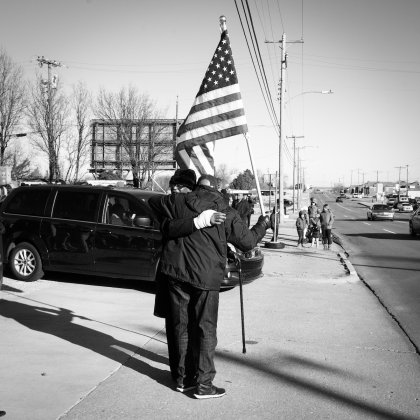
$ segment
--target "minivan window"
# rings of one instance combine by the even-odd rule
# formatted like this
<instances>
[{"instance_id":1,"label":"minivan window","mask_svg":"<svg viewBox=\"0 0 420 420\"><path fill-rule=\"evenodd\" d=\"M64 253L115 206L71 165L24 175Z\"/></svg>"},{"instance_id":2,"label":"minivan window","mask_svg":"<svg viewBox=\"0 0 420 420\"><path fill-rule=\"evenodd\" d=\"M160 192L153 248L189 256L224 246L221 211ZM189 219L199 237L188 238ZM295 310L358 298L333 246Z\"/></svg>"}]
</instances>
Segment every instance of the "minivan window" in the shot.
<instances>
[{"instance_id":1,"label":"minivan window","mask_svg":"<svg viewBox=\"0 0 420 420\"><path fill-rule=\"evenodd\" d=\"M152 217L150 213L144 205L134 199L118 195L118 194L109 193L107 197L107 201L105 217L105 223L114 225L127 226L133 226L133 222L134 218L148 218L152 222Z\"/></svg>"},{"instance_id":2,"label":"minivan window","mask_svg":"<svg viewBox=\"0 0 420 420\"><path fill-rule=\"evenodd\" d=\"M35 216L43 216L45 208L50 191L50 189L33 189L30 187L22 187L22 189L18 191L12 196L10 200L7 204L4 211L7 213Z\"/></svg>"},{"instance_id":3,"label":"minivan window","mask_svg":"<svg viewBox=\"0 0 420 420\"><path fill-rule=\"evenodd\" d=\"M56 197L52 217L55 218L59 218L63 219L87 221L94 222L97 208L99 200L100 192L94 191L73 191L59 190Z\"/></svg>"}]
</instances>

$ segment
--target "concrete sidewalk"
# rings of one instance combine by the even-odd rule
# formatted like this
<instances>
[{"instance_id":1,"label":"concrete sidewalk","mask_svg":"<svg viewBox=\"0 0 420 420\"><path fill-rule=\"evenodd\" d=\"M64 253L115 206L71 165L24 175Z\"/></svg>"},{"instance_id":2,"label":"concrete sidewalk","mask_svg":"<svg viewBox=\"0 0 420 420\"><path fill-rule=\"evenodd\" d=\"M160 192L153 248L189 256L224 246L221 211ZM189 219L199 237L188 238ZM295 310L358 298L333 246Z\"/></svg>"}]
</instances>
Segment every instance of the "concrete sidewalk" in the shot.
<instances>
[{"instance_id":1,"label":"concrete sidewalk","mask_svg":"<svg viewBox=\"0 0 420 420\"><path fill-rule=\"evenodd\" d=\"M418 356L397 325L375 298L358 280L357 276L348 276L337 255L338 249L327 251L312 248L296 249L295 216L291 215L280 231L280 238L286 246L281 250L265 250L265 276L244 288L244 298L246 333L246 354L242 353L239 301L239 288L221 294L218 335L219 339L216 361L217 372L215 384L227 388L227 395L219 400L197 401L191 394L185 395L175 392L165 373L156 378L153 373L139 372L128 363L85 398L65 416L65 420L76 419L121 418L128 419L148 418L165 419L181 418L202 419L313 419L418 418L420 413L419 390L420 367ZM159 341L152 340L144 347L150 352L166 356L166 347ZM167 366L146 361L156 368L167 370Z\"/></svg>"},{"instance_id":2,"label":"concrete sidewalk","mask_svg":"<svg viewBox=\"0 0 420 420\"><path fill-rule=\"evenodd\" d=\"M221 293L220 304L215 385L227 388L227 394L224 398L202 401L196 400L191 393L185 395L175 391L169 375L163 321L152 316L153 296L137 294L132 302L127 298L121 320L119 336L115 340L115 330L102 330L112 337L111 346L115 350L130 343L137 348L125 362L101 348L107 343L101 341L95 346L85 344L89 337L71 342L68 335L58 336L63 365L69 358L74 371L82 363L85 374L79 374L77 385L63 377L66 387L30 387L30 378L20 377L17 367L8 363L9 369L16 369L12 390L0 392L0 410L6 410L6 419L84 419L393 419L420 419L420 369L419 356L394 321L371 293L358 279L357 275L349 275L338 255L339 248L335 243L329 252L320 248L297 248L296 215L291 215L280 228L280 239L286 247L279 250L265 249L264 277L244 287L246 354L242 353L239 288ZM21 322L18 326L10 319L1 334L31 334L27 341L32 343L30 361L46 371L59 355L52 352L46 361L35 358L43 340L50 339L43 331L30 330ZM80 306L73 308L71 302L60 301L59 289L55 290L56 306L70 308L81 316L89 313ZM0 373L7 374L6 361L14 348L1 346ZM14 405L8 405L13 392L20 393L26 391L19 410ZM18 301L23 297L11 290L14 281L5 279L9 289L6 299ZM31 298L39 300L43 290L31 293ZM83 357L90 357L93 349L96 357L87 364ZM47 406L41 417L36 408L41 405ZM92 330L80 330L76 333L92 335ZM125 290L122 296L133 295L133 291ZM97 371L96 376L89 376L90 369ZM264 241L270 241L270 230ZM126 326L128 314L132 317ZM112 322L116 324L116 314Z\"/></svg>"}]
</instances>

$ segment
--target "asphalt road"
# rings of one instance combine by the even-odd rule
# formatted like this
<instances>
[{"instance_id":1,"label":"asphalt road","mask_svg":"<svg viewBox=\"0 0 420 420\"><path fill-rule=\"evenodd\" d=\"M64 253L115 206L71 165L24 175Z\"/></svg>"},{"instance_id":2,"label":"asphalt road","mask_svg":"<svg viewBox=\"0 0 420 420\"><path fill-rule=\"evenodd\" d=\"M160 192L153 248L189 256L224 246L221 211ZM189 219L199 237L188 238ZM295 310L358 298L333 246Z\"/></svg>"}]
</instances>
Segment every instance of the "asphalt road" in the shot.
<instances>
[{"instance_id":1,"label":"asphalt road","mask_svg":"<svg viewBox=\"0 0 420 420\"><path fill-rule=\"evenodd\" d=\"M328 202L336 217L333 232L341 238L345 249L349 253L350 259L359 276L373 291L378 297L391 315L395 318L418 349L420 349L420 236L414 238L409 235L408 220L410 214L396 213L395 221L367 221L367 205L371 204L366 200L345 199L343 203L335 203L336 197L330 194L318 194L317 198L319 203Z\"/></svg>"}]
</instances>

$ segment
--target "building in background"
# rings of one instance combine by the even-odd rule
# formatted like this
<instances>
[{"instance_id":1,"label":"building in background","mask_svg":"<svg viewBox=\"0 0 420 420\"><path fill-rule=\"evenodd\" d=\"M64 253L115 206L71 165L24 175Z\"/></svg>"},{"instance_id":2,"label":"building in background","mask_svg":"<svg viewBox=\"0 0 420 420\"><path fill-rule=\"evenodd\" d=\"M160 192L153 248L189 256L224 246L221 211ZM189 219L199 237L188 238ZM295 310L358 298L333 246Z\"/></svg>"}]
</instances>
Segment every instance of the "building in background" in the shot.
<instances>
[{"instance_id":1,"label":"building in background","mask_svg":"<svg viewBox=\"0 0 420 420\"><path fill-rule=\"evenodd\" d=\"M91 166L89 171L96 177L103 171L111 171L136 186L145 187L157 171L173 171L176 166L174 155L176 143L176 135L177 125L183 121L174 119L158 119L154 120L91 120Z\"/></svg>"}]
</instances>

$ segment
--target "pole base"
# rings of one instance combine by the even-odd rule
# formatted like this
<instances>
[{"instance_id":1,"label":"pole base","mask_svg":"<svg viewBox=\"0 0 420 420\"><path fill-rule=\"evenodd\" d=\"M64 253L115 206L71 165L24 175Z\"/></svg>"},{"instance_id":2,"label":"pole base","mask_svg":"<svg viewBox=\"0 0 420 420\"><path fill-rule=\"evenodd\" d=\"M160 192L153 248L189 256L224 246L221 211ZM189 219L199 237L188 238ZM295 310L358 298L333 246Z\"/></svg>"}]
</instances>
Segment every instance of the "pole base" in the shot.
<instances>
[{"instance_id":1,"label":"pole base","mask_svg":"<svg viewBox=\"0 0 420 420\"><path fill-rule=\"evenodd\" d=\"M265 247L271 249L283 249L285 246L285 244L281 242L275 241L271 241L269 242L265 242Z\"/></svg>"}]
</instances>

